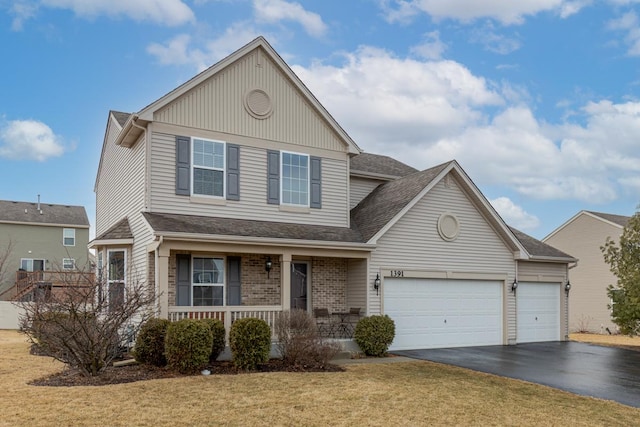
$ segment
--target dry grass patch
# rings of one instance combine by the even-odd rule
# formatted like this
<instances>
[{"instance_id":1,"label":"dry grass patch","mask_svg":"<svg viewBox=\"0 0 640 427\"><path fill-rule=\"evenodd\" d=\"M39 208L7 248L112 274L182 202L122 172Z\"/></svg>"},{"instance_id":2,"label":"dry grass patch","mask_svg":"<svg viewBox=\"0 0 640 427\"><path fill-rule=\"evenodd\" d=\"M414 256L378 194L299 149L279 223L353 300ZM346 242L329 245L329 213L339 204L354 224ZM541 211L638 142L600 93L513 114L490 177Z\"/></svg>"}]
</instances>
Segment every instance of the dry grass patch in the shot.
<instances>
[{"instance_id":1,"label":"dry grass patch","mask_svg":"<svg viewBox=\"0 0 640 427\"><path fill-rule=\"evenodd\" d=\"M621 347L633 349L640 351L640 337L631 337L623 335L608 335L585 333L574 333L570 335L570 340L580 342L582 342L600 345Z\"/></svg>"},{"instance_id":2,"label":"dry grass patch","mask_svg":"<svg viewBox=\"0 0 640 427\"><path fill-rule=\"evenodd\" d=\"M0 401L4 403L0 426L102 425L119 426L242 425L366 425L371 426L406 425L634 425L640 417L640 410L610 402L578 396L541 386L428 362L417 362L350 365L344 373L270 373L182 377L96 387L40 387L27 385L28 381L61 370L62 366L49 358L28 355L28 343L15 332L0 331L0 369L3 385L0 389Z\"/></svg>"}]
</instances>

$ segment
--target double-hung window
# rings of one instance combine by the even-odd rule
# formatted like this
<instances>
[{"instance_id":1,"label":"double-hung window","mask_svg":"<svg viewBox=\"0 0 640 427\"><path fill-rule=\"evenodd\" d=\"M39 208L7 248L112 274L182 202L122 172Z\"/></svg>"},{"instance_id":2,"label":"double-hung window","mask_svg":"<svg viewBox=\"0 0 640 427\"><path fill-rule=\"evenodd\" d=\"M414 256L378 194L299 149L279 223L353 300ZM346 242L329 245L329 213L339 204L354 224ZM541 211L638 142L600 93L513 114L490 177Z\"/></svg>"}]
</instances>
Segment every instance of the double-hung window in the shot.
<instances>
[{"instance_id":1,"label":"double-hung window","mask_svg":"<svg viewBox=\"0 0 640 427\"><path fill-rule=\"evenodd\" d=\"M224 197L225 193L225 143L223 142L196 138L192 138L192 177L193 184L192 191L194 195L201 195L217 197Z\"/></svg>"},{"instance_id":2,"label":"double-hung window","mask_svg":"<svg viewBox=\"0 0 640 427\"><path fill-rule=\"evenodd\" d=\"M76 265L75 264L75 259L71 258L63 258L62 266L64 270L71 270L75 269Z\"/></svg>"},{"instance_id":3,"label":"double-hung window","mask_svg":"<svg viewBox=\"0 0 640 427\"><path fill-rule=\"evenodd\" d=\"M69 228L64 228L63 231L63 245L66 246L75 246L75 229Z\"/></svg>"},{"instance_id":4,"label":"double-hung window","mask_svg":"<svg viewBox=\"0 0 640 427\"><path fill-rule=\"evenodd\" d=\"M192 257L192 306L220 306L224 305L224 297L225 279L224 262L224 258L204 257Z\"/></svg>"},{"instance_id":5,"label":"double-hung window","mask_svg":"<svg viewBox=\"0 0 640 427\"><path fill-rule=\"evenodd\" d=\"M310 179L309 174L310 170L309 165L309 155L287 152L281 152L281 197L282 203L288 205L309 206L309 183Z\"/></svg>"},{"instance_id":6,"label":"double-hung window","mask_svg":"<svg viewBox=\"0 0 640 427\"><path fill-rule=\"evenodd\" d=\"M108 269L107 273L108 287L108 300L109 310L112 311L116 310L124 303L126 274L125 269L126 263L125 250L108 250Z\"/></svg>"}]
</instances>

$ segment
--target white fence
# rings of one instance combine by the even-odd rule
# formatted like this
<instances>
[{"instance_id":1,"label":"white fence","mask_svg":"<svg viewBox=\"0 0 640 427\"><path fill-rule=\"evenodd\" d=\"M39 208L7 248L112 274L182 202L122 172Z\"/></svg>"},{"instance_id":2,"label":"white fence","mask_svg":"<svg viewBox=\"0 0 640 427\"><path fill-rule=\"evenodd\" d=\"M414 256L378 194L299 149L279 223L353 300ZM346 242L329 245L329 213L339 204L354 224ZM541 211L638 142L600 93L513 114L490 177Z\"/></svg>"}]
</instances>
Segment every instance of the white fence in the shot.
<instances>
[{"instance_id":1,"label":"white fence","mask_svg":"<svg viewBox=\"0 0 640 427\"><path fill-rule=\"evenodd\" d=\"M24 311L12 302L4 301L0 301L0 329L19 329L19 317L24 314Z\"/></svg>"}]
</instances>

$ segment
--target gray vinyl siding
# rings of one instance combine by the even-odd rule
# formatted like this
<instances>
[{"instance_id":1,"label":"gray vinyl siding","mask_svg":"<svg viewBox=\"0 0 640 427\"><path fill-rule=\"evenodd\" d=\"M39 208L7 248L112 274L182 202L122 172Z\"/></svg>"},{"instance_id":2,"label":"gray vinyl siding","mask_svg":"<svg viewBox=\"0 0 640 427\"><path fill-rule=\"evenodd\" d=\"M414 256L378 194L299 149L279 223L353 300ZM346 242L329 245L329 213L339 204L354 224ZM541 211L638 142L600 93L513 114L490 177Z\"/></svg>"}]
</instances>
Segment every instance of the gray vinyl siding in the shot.
<instances>
[{"instance_id":1,"label":"gray vinyl siding","mask_svg":"<svg viewBox=\"0 0 640 427\"><path fill-rule=\"evenodd\" d=\"M347 309L354 307L361 307L361 315L366 315L367 307L366 297L367 285L367 260L353 259L348 260L347 293Z\"/></svg>"},{"instance_id":2,"label":"gray vinyl siding","mask_svg":"<svg viewBox=\"0 0 640 427\"><path fill-rule=\"evenodd\" d=\"M515 299L508 288L515 275L515 264L513 254L458 186L454 178L446 188L443 179L377 241L377 248L372 255L370 273L368 282L372 283L381 268L403 270L422 270L442 272L481 273L507 276L503 293L506 307L505 313L507 338L510 342L515 340L516 329L515 320ZM456 215L460 223L460 234L454 242L447 242L440 237L437 230L437 220L444 211ZM381 313L382 291L378 297L372 287L368 287L371 314Z\"/></svg>"},{"instance_id":3,"label":"gray vinyl siding","mask_svg":"<svg viewBox=\"0 0 640 427\"><path fill-rule=\"evenodd\" d=\"M350 210L354 207L376 188L379 185L387 181L355 177L350 177Z\"/></svg>"},{"instance_id":4,"label":"gray vinyl siding","mask_svg":"<svg viewBox=\"0 0 640 427\"><path fill-rule=\"evenodd\" d=\"M322 209L309 209L303 213L284 211L278 205L267 204L267 149L240 144L240 201L220 201L224 204L213 204L191 201L189 196L180 196L175 194L175 135L153 133L150 175L151 195L151 211L156 212L261 220L268 219L273 221L348 227L347 182L347 155L341 160L322 158ZM231 136L227 142L238 143Z\"/></svg>"},{"instance_id":5,"label":"gray vinyl siding","mask_svg":"<svg viewBox=\"0 0 640 427\"><path fill-rule=\"evenodd\" d=\"M573 256L579 260L577 266L571 269L569 275L572 286L569 302L569 327L571 331L577 331L583 329L596 333L606 333L606 327L613 331L617 328L611 320L609 306L610 301L606 291L608 285L615 285L617 281L616 277L610 272L609 267L605 262L600 247L605 244L608 236L617 241L622 232L622 228L583 213L544 242Z\"/></svg>"},{"instance_id":6,"label":"gray vinyl siding","mask_svg":"<svg viewBox=\"0 0 640 427\"><path fill-rule=\"evenodd\" d=\"M345 145L338 136L290 81L267 57L260 48L251 52L154 114L154 121L269 140L286 142L298 145L336 151L345 151ZM271 116L262 120L256 119L245 110L244 103L245 94L253 89L260 89L266 92L272 100L273 112Z\"/></svg>"},{"instance_id":7,"label":"gray vinyl siding","mask_svg":"<svg viewBox=\"0 0 640 427\"><path fill-rule=\"evenodd\" d=\"M567 327L569 320L569 315L570 311L569 302L573 296L573 289L568 300L563 288L567 280L568 274L567 264L536 262L518 261L518 281L535 282L560 283L561 289L560 303L561 339L565 339L569 331Z\"/></svg>"},{"instance_id":8,"label":"gray vinyl siding","mask_svg":"<svg viewBox=\"0 0 640 427\"><path fill-rule=\"evenodd\" d=\"M98 179L96 195L96 237L123 218L129 218L129 223L134 239L134 246L128 251L127 256L130 272L128 279L135 281L145 280L147 276L147 260L146 246L152 239L151 231L140 213L145 209L146 191L146 143L144 135L130 148L115 145L115 134L109 134L102 158L102 165ZM109 129L115 129L114 125Z\"/></svg>"}]
</instances>

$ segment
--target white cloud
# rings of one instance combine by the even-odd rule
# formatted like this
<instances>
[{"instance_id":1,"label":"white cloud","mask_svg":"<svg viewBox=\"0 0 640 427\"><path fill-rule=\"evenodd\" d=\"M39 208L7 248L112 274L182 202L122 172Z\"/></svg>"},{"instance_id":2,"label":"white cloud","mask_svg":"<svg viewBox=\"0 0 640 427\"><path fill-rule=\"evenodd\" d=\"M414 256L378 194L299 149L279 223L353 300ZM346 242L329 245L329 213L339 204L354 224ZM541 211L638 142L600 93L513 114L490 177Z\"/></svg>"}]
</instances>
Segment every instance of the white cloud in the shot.
<instances>
[{"instance_id":1,"label":"white cloud","mask_svg":"<svg viewBox=\"0 0 640 427\"><path fill-rule=\"evenodd\" d=\"M195 44L191 36L187 34L180 34L169 40L163 44L157 43L150 44L147 48L148 53L156 57L159 62L164 65L186 65L195 67L198 71L202 71L234 51L240 46L249 42L259 35L247 22L239 22L226 29L224 34L217 38L204 43L203 49L192 46Z\"/></svg>"},{"instance_id":2,"label":"white cloud","mask_svg":"<svg viewBox=\"0 0 640 427\"><path fill-rule=\"evenodd\" d=\"M64 149L59 136L55 135L51 129L45 124L41 122L33 120L15 120L3 123L0 127L0 157L17 160L25 159L30 160L44 161L52 157L57 157L63 155Z\"/></svg>"},{"instance_id":3,"label":"white cloud","mask_svg":"<svg viewBox=\"0 0 640 427\"><path fill-rule=\"evenodd\" d=\"M381 2L385 15L390 22L405 21L421 12L426 13L436 20L445 19L451 19L468 22L481 18L489 18L494 19L506 25L523 23L526 16L532 16L542 12L557 12L562 18L570 15L580 10L587 2L583 1L553 0L485 0L481 1L475 0L387 0Z\"/></svg>"},{"instance_id":4,"label":"white cloud","mask_svg":"<svg viewBox=\"0 0 640 427\"><path fill-rule=\"evenodd\" d=\"M410 51L414 54L419 56L425 59L440 59L442 55L447 48L446 44L440 40L440 36L438 31L434 31L424 34L425 41L421 44L411 47Z\"/></svg>"},{"instance_id":5,"label":"white cloud","mask_svg":"<svg viewBox=\"0 0 640 427\"><path fill-rule=\"evenodd\" d=\"M484 46L485 50L498 54L505 55L517 50L522 46L521 42L514 37L509 37L495 32L491 23L487 23L483 27L475 29L472 33L471 38L471 42L478 43Z\"/></svg>"},{"instance_id":6,"label":"white cloud","mask_svg":"<svg viewBox=\"0 0 640 427\"><path fill-rule=\"evenodd\" d=\"M638 17L634 11L630 11L625 13L618 18L609 21L607 25L608 28L613 31L619 31L626 32L625 42L628 46L628 55L633 56L640 56L640 26Z\"/></svg>"},{"instance_id":7,"label":"white cloud","mask_svg":"<svg viewBox=\"0 0 640 427\"><path fill-rule=\"evenodd\" d=\"M616 199L623 185L632 189L640 175L640 152L637 141L640 130L640 102L615 103L604 100L589 102L569 116L564 123L547 123L537 118L528 103L531 99L526 90L506 84L499 85L473 74L458 62L443 60L424 60L397 57L386 51L362 46L356 52L344 54L344 62L336 66L317 62L308 67L292 66L296 73L361 147L367 151L390 155L415 167L422 169L456 158L479 185L500 185L529 198L577 200L592 203L605 203Z\"/></svg>"},{"instance_id":8,"label":"white cloud","mask_svg":"<svg viewBox=\"0 0 640 427\"><path fill-rule=\"evenodd\" d=\"M43 0L31 2L25 0L21 0L12 7L11 11L15 17L11 28L19 31L26 20L32 18L40 7L71 10L78 16L83 18L92 19L102 15L113 17L119 17L123 16L136 21L149 21L160 25L175 26L195 21L195 16L190 8L181 0L85 0Z\"/></svg>"},{"instance_id":9,"label":"white cloud","mask_svg":"<svg viewBox=\"0 0 640 427\"><path fill-rule=\"evenodd\" d=\"M540 225L539 219L535 216L526 212L521 206L516 205L513 201L506 197L500 197L490 200L491 204L507 224L523 231L532 230L536 228Z\"/></svg>"},{"instance_id":10,"label":"white cloud","mask_svg":"<svg viewBox=\"0 0 640 427\"><path fill-rule=\"evenodd\" d=\"M342 66L325 65L318 62L307 68L296 66L292 67L296 73L341 123L348 124L348 128L357 141L366 141L372 144L384 146L390 141L400 144L420 144L448 136L469 124L483 120L483 114L477 107L501 105L503 101L500 95L491 89L485 80L472 75L468 69L455 61L422 61L405 58L397 58L387 51L362 46L356 53L344 55L345 61Z\"/></svg>"},{"instance_id":11,"label":"white cloud","mask_svg":"<svg viewBox=\"0 0 640 427\"><path fill-rule=\"evenodd\" d=\"M289 2L282 0L254 0L254 7L256 19L261 22L276 23L285 20L297 22L303 27L308 34L314 37L321 37L326 33L327 27L320 16L316 13L310 12L304 9L303 6L296 2Z\"/></svg>"}]
</instances>

